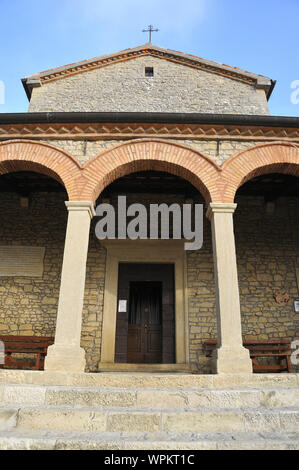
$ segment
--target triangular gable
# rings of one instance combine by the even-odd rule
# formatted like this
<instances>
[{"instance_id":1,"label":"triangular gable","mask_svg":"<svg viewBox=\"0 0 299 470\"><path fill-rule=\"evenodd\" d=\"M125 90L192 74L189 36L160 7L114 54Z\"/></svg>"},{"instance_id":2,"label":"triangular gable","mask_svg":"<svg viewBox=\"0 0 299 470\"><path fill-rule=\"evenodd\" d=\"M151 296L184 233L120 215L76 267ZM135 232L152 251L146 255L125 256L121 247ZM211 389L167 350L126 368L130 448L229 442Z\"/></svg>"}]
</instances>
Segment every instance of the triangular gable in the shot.
<instances>
[{"instance_id":1,"label":"triangular gable","mask_svg":"<svg viewBox=\"0 0 299 470\"><path fill-rule=\"evenodd\" d=\"M252 85L265 90L268 98L275 84L270 78L264 76L251 73L244 70L204 59L188 54L163 48L147 43L147 44L134 48L121 51L111 54L105 55L45 71L25 78L22 81L28 97L31 97L32 88L57 80L72 76L81 73L108 66L112 64L130 60L143 56L151 56L166 60L197 69L203 70L207 72L220 75L245 83Z\"/></svg>"}]
</instances>

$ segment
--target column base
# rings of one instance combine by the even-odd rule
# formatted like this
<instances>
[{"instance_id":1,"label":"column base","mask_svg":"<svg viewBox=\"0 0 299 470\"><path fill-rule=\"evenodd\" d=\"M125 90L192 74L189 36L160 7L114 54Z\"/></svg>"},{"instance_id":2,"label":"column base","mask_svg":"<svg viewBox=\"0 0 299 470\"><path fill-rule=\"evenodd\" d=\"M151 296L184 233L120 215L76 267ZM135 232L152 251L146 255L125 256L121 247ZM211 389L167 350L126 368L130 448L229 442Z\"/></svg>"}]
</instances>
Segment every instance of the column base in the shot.
<instances>
[{"instance_id":1,"label":"column base","mask_svg":"<svg viewBox=\"0 0 299 470\"><path fill-rule=\"evenodd\" d=\"M249 350L241 346L236 348L229 347L225 346L227 347L222 347L216 350L214 353L212 361L212 366L214 373L221 374L249 374L253 372L252 363L250 356Z\"/></svg>"},{"instance_id":2,"label":"column base","mask_svg":"<svg viewBox=\"0 0 299 470\"><path fill-rule=\"evenodd\" d=\"M56 345L54 344L48 348L48 352L45 361L45 371L85 372L86 359L85 361L85 352L83 348L79 347L73 347L61 345Z\"/></svg>"}]
</instances>

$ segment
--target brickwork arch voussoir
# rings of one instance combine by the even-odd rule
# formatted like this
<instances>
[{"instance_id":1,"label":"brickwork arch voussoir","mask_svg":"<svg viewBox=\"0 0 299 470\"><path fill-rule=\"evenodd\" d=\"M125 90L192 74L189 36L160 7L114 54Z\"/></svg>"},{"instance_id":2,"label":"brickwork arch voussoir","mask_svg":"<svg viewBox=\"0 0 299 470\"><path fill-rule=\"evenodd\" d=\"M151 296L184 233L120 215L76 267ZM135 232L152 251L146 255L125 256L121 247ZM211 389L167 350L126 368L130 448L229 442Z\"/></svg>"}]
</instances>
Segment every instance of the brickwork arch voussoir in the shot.
<instances>
[{"instance_id":1,"label":"brickwork arch voussoir","mask_svg":"<svg viewBox=\"0 0 299 470\"><path fill-rule=\"evenodd\" d=\"M78 185L76 181L80 177L82 172L80 163L75 160L71 155L46 143L23 140L15 140L11 141L5 141L0 143L0 175L2 174L20 171L31 171L38 172L55 179L64 186L68 194L69 200L80 200L80 194L78 194Z\"/></svg>"},{"instance_id":2,"label":"brickwork arch voussoir","mask_svg":"<svg viewBox=\"0 0 299 470\"><path fill-rule=\"evenodd\" d=\"M201 192L207 203L212 201L219 202L220 198L217 187L215 187L215 183L222 171L220 167L209 158L197 151L179 144L172 142L160 140L146 139L138 139L121 144L98 155L84 165L84 176L88 181L82 194L82 199L95 201L102 191L110 184L117 179L130 173L149 170L160 171L164 171L181 177L188 181Z\"/></svg>"},{"instance_id":3,"label":"brickwork arch voussoir","mask_svg":"<svg viewBox=\"0 0 299 470\"><path fill-rule=\"evenodd\" d=\"M230 158L223 166L223 171L222 176L224 184L223 195L223 202L229 203L234 202L235 195L239 187L251 179L260 175L270 173L282 173L294 175L299 177L299 145L285 142L276 142L272 143L263 144L244 150Z\"/></svg>"}]
</instances>

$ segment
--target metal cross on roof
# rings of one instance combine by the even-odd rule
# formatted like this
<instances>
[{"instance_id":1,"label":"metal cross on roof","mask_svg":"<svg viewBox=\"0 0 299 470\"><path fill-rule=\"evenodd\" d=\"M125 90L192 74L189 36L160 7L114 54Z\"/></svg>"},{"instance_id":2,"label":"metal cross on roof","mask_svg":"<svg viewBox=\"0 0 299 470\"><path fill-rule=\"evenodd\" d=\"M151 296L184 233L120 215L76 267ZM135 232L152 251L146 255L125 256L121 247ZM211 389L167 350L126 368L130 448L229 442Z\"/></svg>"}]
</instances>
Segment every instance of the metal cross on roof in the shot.
<instances>
[{"instance_id":1,"label":"metal cross on roof","mask_svg":"<svg viewBox=\"0 0 299 470\"><path fill-rule=\"evenodd\" d=\"M148 32L149 34L149 43L151 43L151 38L152 32L157 32L160 30L158 29L153 29L153 27L154 26L150 25L149 24L148 29L145 29L141 32Z\"/></svg>"}]
</instances>

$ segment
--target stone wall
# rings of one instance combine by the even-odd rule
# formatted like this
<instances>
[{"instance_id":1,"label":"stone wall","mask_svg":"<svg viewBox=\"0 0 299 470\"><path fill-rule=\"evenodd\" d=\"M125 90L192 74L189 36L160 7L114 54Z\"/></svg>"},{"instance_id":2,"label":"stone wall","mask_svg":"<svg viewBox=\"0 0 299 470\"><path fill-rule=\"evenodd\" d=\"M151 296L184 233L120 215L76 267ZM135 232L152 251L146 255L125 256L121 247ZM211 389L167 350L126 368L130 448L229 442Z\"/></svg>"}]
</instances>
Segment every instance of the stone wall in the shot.
<instances>
[{"instance_id":1,"label":"stone wall","mask_svg":"<svg viewBox=\"0 0 299 470\"><path fill-rule=\"evenodd\" d=\"M35 193L30 200L30 207L26 209L20 207L20 200L16 193L0 193L0 235L1 245L41 246L45 248L44 269L43 278L21 277L0 277L0 334L50 336L55 335L55 329L63 254L67 215L64 203L67 195L54 193Z\"/></svg>"},{"instance_id":2,"label":"stone wall","mask_svg":"<svg viewBox=\"0 0 299 470\"><path fill-rule=\"evenodd\" d=\"M95 235L95 219L91 225L89 246L87 264L83 314L81 342L81 346L85 349L86 353L87 369L92 372L97 371L100 358L102 333L103 306L105 278L106 258L106 250L101 246L99 241Z\"/></svg>"},{"instance_id":3,"label":"stone wall","mask_svg":"<svg viewBox=\"0 0 299 470\"><path fill-rule=\"evenodd\" d=\"M67 198L66 193L35 193L31 196L29 209L20 208L19 196L15 193L0 193L0 229L1 245L45 246L44 271L42 278L24 277L0 277L0 335L54 336L55 332L63 254L67 219L67 211L64 203ZM86 276L86 284L82 328L82 346L87 350L87 362L89 370L95 370L100 356L101 333L106 253L96 238L94 229L95 221L91 227Z\"/></svg>"},{"instance_id":4,"label":"stone wall","mask_svg":"<svg viewBox=\"0 0 299 470\"><path fill-rule=\"evenodd\" d=\"M288 338L292 341L299 338L299 315L294 313L294 299L299 298L299 288L296 277L296 261L299 255L299 212L298 199L281 197L277 200L275 214L267 214L263 197L253 197L243 196L237 198L238 207L234 217L242 324L243 339L265 339ZM190 344L190 359L193 364L198 360L200 372L209 372L209 365L204 355L203 342L208 339L217 337L215 302L215 294L210 227L205 222L205 241L202 249L197 252L188 252L188 284L189 306ZM278 304L273 295L274 291L288 294L290 298L287 303ZM299 367L292 366L293 371L299 371Z\"/></svg>"},{"instance_id":5,"label":"stone wall","mask_svg":"<svg viewBox=\"0 0 299 470\"><path fill-rule=\"evenodd\" d=\"M260 141L231 139L221 139L221 141L210 139L209 140L201 138L202 139L163 139L169 143L174 142L189 147L204 154L216 162L221 166L224 162L237 153L255 146L262 143ZM125 142L126 140L117 139L111 140L98 140L94 141L86 140L60 140L48 139L50 140L43 141L59 149L66 151L76 158L82 165L99 154Z\"/></svg>"},{"instance_id":6,"label":"stone wall","mask_svg":"<svg viewBox=\"0 0 299 470\"><path fill-rule=\"evenodd\" d=\"M299 288L296 277L296 259L299 255L299 212L298 199L282 197L276 201L276 208L274 213L267 213L263 198L243 196L237 199L239 205L235 218L235 226L241 306L243 334L246 339L271 339L287 337L293 340L299 338L299 315L294 313L294 300L299 297ZM274 299L274 290L282 294L287 293L290 298L288 302L280 304Z\"/></svg>"},{"instance_id":7,"label":"stone wall","mask_svg":"<svg viewBox=\"0 0 299 470\"><path fill-rule=\"evenodd\" d=\"M216 113L260 115L269 114L269 110L265 93L250 85L218 75L154 57L140 57L128 61L112 64L108 66L61 79L45 84L38 88L34 88L29 108L29 112L177 112ZM145 77L145 67L154 67L154 77Z\"/></svg>"},{"instance_id":8,"label":"stone wall","mask_svg":"<svg viewBox=\"0 0 299 470\"><path fill-rule=\"evenodd\" d=\"M217 336L215 289L213 262L212 239L210 222L205 217L204 222L204 242L201 250L187 252L187 275L188 297L189 331L190 336L189 345L190 361L194 370L198 369L202 373L206 373L210 372L209 359L205 357L204 348L204 341L213 338Z\"/></svg>"}]
</instances>

